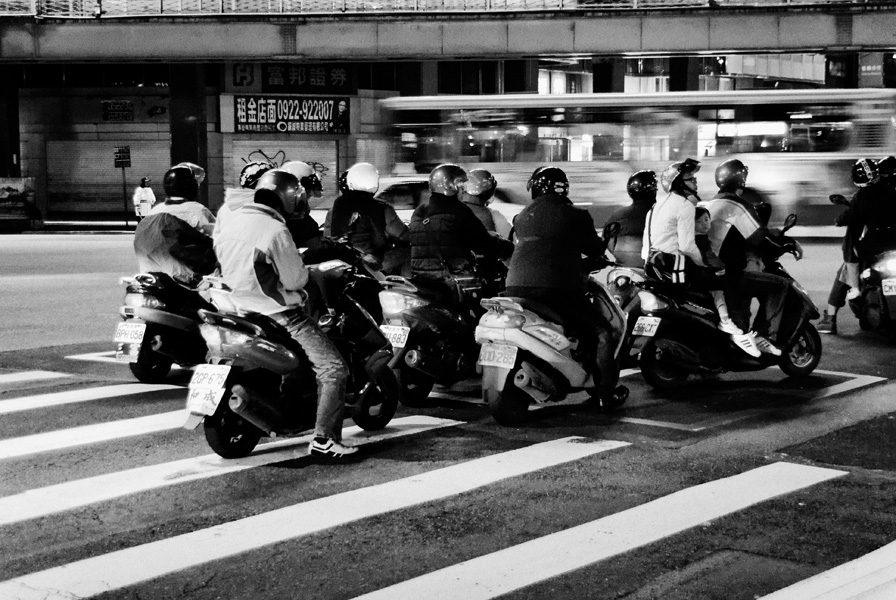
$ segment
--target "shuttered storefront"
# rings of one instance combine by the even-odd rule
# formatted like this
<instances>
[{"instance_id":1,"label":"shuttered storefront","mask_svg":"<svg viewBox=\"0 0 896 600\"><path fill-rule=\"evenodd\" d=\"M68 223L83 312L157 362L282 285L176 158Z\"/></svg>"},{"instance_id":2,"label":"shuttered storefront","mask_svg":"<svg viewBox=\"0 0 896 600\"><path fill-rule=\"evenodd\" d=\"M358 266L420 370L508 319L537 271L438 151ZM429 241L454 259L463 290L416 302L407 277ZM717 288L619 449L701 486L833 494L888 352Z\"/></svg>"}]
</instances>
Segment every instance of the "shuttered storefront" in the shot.
<instances>
[{"instance_id":1,"label":"shuttered storefront","mask_svg":"<svg viewBox=\"0 0 896 600\"><path fill-rule=\"evenodd\" d=\"M224 187L239 187L239 175L242 169L248 162L269 160L279 166L288 161L297 160L315 164L323 183L324 195L332 195L336 189L336 180L340 166L338 162L338 142L333 140L283 140L264 138L250 140L233 140L231 147L231 155L224 157Z\"/></svg>"},{"instance_id":2,"label":"shuttered storefront","mask_svg":"<svg viewBox=\"0 0 896 600\"><path fill-rule=\"evenodd\" d=\"M165 198L161 180L170 166L170 141L164 140L140 141L136 140L116 141L47 141L47 168L48 214L67 212L90 212L94 211L113 212L132 211L131 195L143 176L152 179L151 186L157 198ZM125 146L129 148L132 166L125 169L124 187L122 181L122 169L114 166L115 148Z\"/></svg>"}]
</instances>

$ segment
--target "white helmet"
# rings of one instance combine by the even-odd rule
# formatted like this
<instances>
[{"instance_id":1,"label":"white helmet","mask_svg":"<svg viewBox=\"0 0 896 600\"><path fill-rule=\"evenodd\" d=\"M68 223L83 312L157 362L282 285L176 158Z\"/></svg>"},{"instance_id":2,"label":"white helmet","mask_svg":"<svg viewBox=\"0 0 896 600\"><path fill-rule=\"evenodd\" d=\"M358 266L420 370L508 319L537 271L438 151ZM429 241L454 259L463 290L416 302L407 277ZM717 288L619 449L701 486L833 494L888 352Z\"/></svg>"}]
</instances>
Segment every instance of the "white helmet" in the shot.
<instances>
[{"instance_id":1,"label":"white helmet","mask_svg":"<svg viewBox=\"0 0 896 600\"><path fill-rule=\"evenodd\" d=\"M349 190L359 191L371 193L375 193L379 187L379 177L377 169L371 163L358 163L351 167L347 173L347 185Z\"/></svg>"},{"instance_id":2,"label":"white helmet","mask_svg":"<svg viewBox=\"0 0 896 600\"><path fill-rule=\"evenodd\" d=\"M288 161L278 168L278 169L291 173L298 179L305 190L308 196L321 197L322 185L320 178L314 168L309 164L302 161Z\"/></svg>"}]
</instances>

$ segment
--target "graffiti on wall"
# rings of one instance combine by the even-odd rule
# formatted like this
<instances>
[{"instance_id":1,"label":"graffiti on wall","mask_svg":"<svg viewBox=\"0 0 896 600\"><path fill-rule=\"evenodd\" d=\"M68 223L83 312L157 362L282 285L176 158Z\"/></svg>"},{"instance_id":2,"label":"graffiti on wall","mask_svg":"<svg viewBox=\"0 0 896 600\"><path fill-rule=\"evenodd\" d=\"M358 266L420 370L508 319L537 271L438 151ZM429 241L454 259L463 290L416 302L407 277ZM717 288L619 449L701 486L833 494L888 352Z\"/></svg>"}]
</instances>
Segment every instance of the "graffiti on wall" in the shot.
<instances>
[{"instance_id":1,"label":"graffiti on wall","mask_svg":"<svg viewBox=\"0 0 896 600\"><path fill-rule=\"evenodd\" d=\"M244 164L240 174L240 178L239 182L241 187L253 187L257 180L265 171L278 168L293 159L287 160L285 150L277 150L271 157L262 149L252 150L246 157L241 158ZM319 162L311 160L302 160L309 165L319 178L323 178L329 169L323 164Z\"/></svg>"}]
</instances>

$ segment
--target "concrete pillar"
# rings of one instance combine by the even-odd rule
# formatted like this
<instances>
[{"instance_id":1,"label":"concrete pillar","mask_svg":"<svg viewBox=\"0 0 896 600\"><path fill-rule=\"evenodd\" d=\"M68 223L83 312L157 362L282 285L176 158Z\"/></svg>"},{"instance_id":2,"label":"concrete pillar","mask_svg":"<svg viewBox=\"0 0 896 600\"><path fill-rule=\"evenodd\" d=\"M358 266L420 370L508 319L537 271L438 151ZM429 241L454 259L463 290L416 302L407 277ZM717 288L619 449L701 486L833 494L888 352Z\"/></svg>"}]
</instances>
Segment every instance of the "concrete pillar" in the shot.
<instances>
[{"instance_id":1,"label":"concrete pillar","mask_svg":"<svg viewBox=\"0 0 896 600\"><path fill-rule=\"evenodd\" d=\"M205 66L200 64L171 64L170 69L169 87L170 99L171 165L181 162L190 162L200 165L208 171L208 153ZM208 206L207 185L200 185L198 200Z\"/></svg>"},{"instance_id":2,"label":"concrete pillar","mask_svg":"<svg viewBox=\"0 0 896 600\"><path fill-rule=\"evenodd\" d=\"M438 94L438 61L425 61L420 63L420 86L419 95L429 96Z\"/></svg>"},{"instance_id":3,"label":"concrete pillar","mask_svg":"<svg viewBox=\"0 0 896 600\"><path fill-rule=\"evenodd\" d=\"M4 81L4 85L0 89L0 177L21 177L21 164L19 133L19 114L18 95L19 89L17 83L20 79L20 74L17 67L0 67L0 80Z\"/></svg>"},{"instance_id":4,"label":"concrete pillar","mask_svg":"<svg viewBox=\"0 0 896 600\"><path fill-rule=\"evenodd\" d=\"M669 91L673 92L686 91L699 91L700 58L696 57L671 57L669 60Z\"/></svg>"},{"instance_id":5,"label":"concrete pillar","mask_svg":"<svg viewBox=\"0 0 896 600\"><path fill-rule=\"evenodd\" d=\"M846 53L834 53L826 55L826 70L825 83L826 87L845 88L854 88L858 87L859 74L858 65L858 55L854 52Z\"/></svg>"},{"instance_id":6,"label":"concrete pillar","mask_svg":"<svg viewBox=\"0 0 896 600\"><path fill-rule=\"evenodd\" d=\"M625 62L623 58L595 58L592 62L593 83L592 90L595 93L620 93L624 92L625 76Z\"/></svg>"}]
</instances>

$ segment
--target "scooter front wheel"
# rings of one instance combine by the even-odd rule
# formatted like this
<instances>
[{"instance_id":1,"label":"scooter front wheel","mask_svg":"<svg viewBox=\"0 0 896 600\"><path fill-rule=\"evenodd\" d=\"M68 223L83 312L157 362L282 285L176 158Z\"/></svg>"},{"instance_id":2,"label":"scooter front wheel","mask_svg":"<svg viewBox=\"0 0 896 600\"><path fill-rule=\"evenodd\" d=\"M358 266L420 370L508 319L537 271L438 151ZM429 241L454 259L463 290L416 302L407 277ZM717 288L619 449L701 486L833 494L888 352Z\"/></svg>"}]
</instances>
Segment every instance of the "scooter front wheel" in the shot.
<instances>
[{"instance_id":1,"label":"scooter front wheel","mask_svg":"<svg viewBox=\"0 0 896 600\"><path fill-rule=\"evenodd\" d=\"M214 414L205 418L204 423L204 431L207 442L214 452L225 459L241 458L249 455L259 442L262 432L252 424L229 409L228 402L230 395L229 387L218 409Z\"/></svg>"},{"instance_id":2,"label":"scooter front wheel","mask_svg":"<svg viewBox=\"0 0 896 600\"><path fill-rule=\"evenodd\" d=\"M784 373L793 377L804 377L810 375L819 364L822 352L822 343L820 335L812 323L806 323L793 345L785 349L779 361L779 366Z\"/></svg>"},{"instance_id":3,"label":"scooter front wheel","mask_svg":"<svg viewBox=\"0 0 896 600\"><path fill-rule=\"evenodd\" d=\"M141 347L136 362L129 363L130 369L138 381L145 383L159 383L164 381L171 369L173 362L170 358L156 352L148 347L148 343L144 343Z\"/></svg>"}]
</instances>

